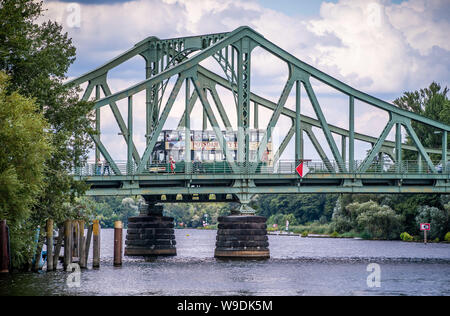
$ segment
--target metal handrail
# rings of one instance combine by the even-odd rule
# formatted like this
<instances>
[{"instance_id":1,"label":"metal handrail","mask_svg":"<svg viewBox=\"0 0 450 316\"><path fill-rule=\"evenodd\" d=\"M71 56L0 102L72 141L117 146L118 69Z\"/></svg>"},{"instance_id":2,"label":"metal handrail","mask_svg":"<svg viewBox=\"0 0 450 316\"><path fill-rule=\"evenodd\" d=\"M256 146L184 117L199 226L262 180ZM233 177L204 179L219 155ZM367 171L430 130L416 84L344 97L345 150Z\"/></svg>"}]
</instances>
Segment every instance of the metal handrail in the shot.
<instances>
[{"instance_id":1,"label":"metal handrail","mask_svg":"<svg viewBox=\"0 0 450 316\"><path fill-rule=\"evenodd\" d=\"M305 160L304 162L311 174L385 174L431 174L433 172L425 162L411 161L403 161L400 163L374 161L364 173L358 171L363 162L362 160L355 160L354 165L354 171L350 171L350 164L348 161L341 165L335 161L324 162L320 160ZM192 161L187 164L183 161L177 162L173 173L168 161L148 163L147 166L142 173L137 173L137 166L133 164L129 166L126 161L113 161L122 175L178 174L232 174L233 170L227 161ZM252 169L254 174L295 174L298 164L293 160L278 160L275 165L271 162L236 162L237 169L239 174L250 174ZM81 166L72 168L71 173L77 176L111 176L115 175L112 167L106 168L104 163L99 164L94 161L86 161ZM444 169L439 161L434 163L437 174L449 174L450 170L450 164Z\"/></svg>"}]
</instances>

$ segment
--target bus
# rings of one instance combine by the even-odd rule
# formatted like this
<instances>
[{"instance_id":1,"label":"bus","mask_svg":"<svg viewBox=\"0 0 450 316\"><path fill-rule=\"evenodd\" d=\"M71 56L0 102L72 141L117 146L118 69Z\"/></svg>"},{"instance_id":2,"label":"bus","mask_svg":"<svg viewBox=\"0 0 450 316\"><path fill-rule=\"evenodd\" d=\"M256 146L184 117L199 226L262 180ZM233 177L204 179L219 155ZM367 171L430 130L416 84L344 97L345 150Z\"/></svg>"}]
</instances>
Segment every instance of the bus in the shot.
<instances>
[{"instance_id":1,"label":"bus","mask_svg":"<svg viewBox=\"0 0 450 316\"><path fill-rule=\"evenodd\" d=\"M191 130L190 135L191 149L190 158L193 168L193 172L231 172L218 140L214 131L203 131ZM168 165L171 156L176 165L175 172L184 172L185 168L185 130L163 130L159 136L152 153L149 172L167 172L170 170ZM251 162L256 162L257 153L260 142L264 135L265 130L250 130L249 158ZM233 160L237 161L238 152L237 135L237 131L221 131L227 143L228 150L231 155ZM272 142L268 142L267 146L262 158L262 163L267 166L272 166L273 160Z\"/></svg>"}]
</instances>

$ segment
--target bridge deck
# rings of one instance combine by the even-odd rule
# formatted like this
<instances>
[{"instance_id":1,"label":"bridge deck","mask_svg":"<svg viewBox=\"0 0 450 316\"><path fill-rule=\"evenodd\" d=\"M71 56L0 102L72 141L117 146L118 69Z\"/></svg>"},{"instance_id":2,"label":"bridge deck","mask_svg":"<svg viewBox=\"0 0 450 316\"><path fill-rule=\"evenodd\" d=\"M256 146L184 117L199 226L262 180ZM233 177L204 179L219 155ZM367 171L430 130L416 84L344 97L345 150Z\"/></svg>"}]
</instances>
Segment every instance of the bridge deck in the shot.
<instances>
[{"instance_id":1,"label":"bridge deck","mask_svg":"<svg viewBox=\"0 0 450 316\"><path fill-rule=\"evenodd\" d=\"M234 200L228 195L241 194L302 193L450 193L450 173L432 173L424 167L419 168L416 163L403 164L399 166L392 164L374 164L370 171L364 173L354 172L337 172L338 168L331 172L326 169L324 164L316 162L307 162L310 172L302 179L295 171L294 162L281 161L274 167L266 166L253 173L249 173L247 168L243 167L236 174L225 168L222 162L217 166L210 165L195 169L191 166L178 166L173 174L162 164L152 164L145 172L138 174L131 172L127 173L126 167L122 173L117 175L107 169L103 176L104 169L96 169L95 164L88 164L74 173L75 179L87 182L91 187L87 195L151 195L158 196L161 201L203 201L211 200L210 194L221 195L215 200ZM197 199L192 200L193 195L202 195Z\"/></svg>"}]
</instances>

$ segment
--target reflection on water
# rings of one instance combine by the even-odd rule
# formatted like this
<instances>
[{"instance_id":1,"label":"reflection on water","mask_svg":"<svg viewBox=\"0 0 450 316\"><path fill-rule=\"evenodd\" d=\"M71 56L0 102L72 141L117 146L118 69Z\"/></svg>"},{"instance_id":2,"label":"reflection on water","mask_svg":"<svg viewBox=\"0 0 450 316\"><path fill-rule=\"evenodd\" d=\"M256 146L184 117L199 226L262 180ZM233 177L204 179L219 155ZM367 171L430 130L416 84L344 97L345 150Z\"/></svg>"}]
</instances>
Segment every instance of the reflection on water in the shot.
<instances>
[{"instance_id":1,"label":"reflection on water","mask_svg":"<svg viewBox=\"0 0 450 316\"><path fill-rule=\"evenodd\" d=\"M69 273L60 269L56 272L26 273L0 276L0 295L7 295L266 295L450 295L450 244L433 244L407 243L396 241L369 241L349 239L335 239L303 238L296 236L269 236L271 259L264 261L255 261L217 260L213 258L216 235L216 231L190 230L176 230L178 256L151 260L124 257L123 266L119 268L113 267L113 230L102 230L101 268L97 270L90 269L82 271L79 288L70 288L65 284ZM369 263L379 263L381 270L381 288L368 288L367 279L370 273L366 270Z\"/></svg>"}]
</instances>

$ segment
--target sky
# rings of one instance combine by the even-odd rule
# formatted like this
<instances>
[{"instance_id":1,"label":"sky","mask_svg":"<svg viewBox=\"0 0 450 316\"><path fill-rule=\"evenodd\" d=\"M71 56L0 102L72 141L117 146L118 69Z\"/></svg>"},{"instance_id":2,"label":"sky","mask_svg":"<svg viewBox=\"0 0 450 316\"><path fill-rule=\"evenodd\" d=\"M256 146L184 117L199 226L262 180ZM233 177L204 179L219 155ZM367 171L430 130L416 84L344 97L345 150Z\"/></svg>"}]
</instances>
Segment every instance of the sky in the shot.
<instances>
[{"instance_id":1,"label":"sky","mask_svg":"<svg viewBox=\"0 0 450 316\"><path fill-rule=\"evenodd\" d=\"M67 74L69 78L74 78L101 65L132 47L136 43L150 36L155 36L161 39L231 31L243 25L249 26L280 47L305 62L357 89L389 102L400 96L405 92L427 87L431 82L436 81L444 86L449 85L450 63L450 0L315 0L303 1L281 0L144 0L52 1L48 0L43 2L47 10L43 19L57 20L68 33L77 49L77 58ZM256 48L252 53L252 91L276 102L280 95L287 78L287 67L282 61L260 48ZM328 123L345 128L348 126L348 99L337 92L313 80L313 85ZM118 92L145 78L143 58L136 57L107 74L112 92ZM358 101L356 105L356 131L378 137L388 120L387 113ZM116 160L126 159L126 146L118 132L117 125L108 107L102 110L102 141ZM145 147L144 128L145 98L141 95L136 97L135 124L134 140L141 155ZM182 109L181 97L171 113L165 129L175 128ZM278 143L289 130L290 120L283 119L277 126ZM304 92L302 102L302 114L316 117ZM236 118L232 113L232 96L224 91L220 91L225 107L230 107L230 119ZM305 158L318 159L318 155L305 138ZM362 159L370 145L358 143L356 157ZM270 120L271 112L262 110L260 114L260 127ZM193 128L201 128L201 115L193 115ZM331 153L321 132L317 131L318 137L327 153ZM292 141L283 159L293 159ZM119 102L119 107L126 122L126 104ZM285 107L293 108L294 99L291 94ZM211 61L205 61L204 65L212 69L218 69ZM340 147L340 139L336 137L336 143ZM394 139L392 131L388 139ZM201 112L200 104L195 108Z\"/></svg>"}]
</instances>

